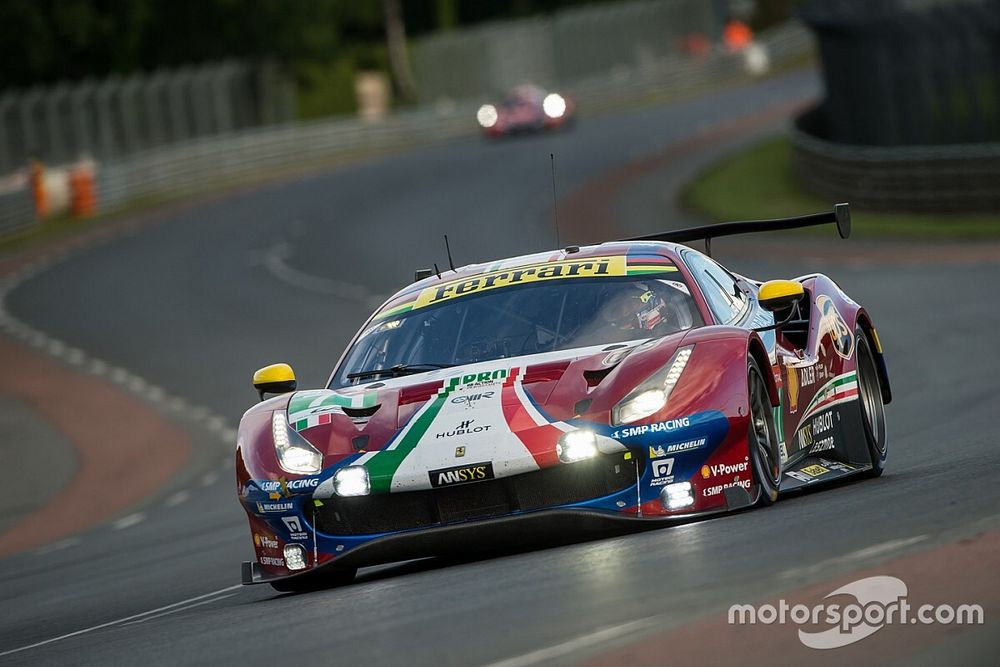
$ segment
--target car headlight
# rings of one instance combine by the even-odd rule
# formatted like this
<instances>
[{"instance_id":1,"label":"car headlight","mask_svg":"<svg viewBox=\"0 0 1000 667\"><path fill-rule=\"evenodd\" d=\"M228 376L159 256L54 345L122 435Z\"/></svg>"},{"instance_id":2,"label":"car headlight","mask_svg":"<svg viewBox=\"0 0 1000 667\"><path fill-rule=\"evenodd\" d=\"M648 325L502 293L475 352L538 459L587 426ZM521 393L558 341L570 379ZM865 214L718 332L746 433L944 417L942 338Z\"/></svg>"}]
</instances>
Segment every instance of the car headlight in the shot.
<instances>
[{"instance_id":1,"label":"car headlight","mask_svg":"<svg viewBox=\"0 0 1000 667\"><path fill-rule=\"evenodd\" d=\"M630 393L612 409L612 424L618 425L631 423L654 414L665 406L671 392L679 380L695 346L691 345L677 350L669 362Z\"/></svg>"},{"instance_id":2,"label":"car headlight","mask_svg":"<svg viewBox=\"0 0 1000 667\"><path fill-rule=\"evenodd\" d=\"M335 493L339 496L363 496L370 494L370 483L367 469L362 466L346 466L336 471L333 479Z\"/></svg>"},{"instance_id":3,"label":"car headlight","mask_svg":"<svg viewBox=\"0 0 1000 667\"><path fill-rule=\"evenodd\" d=\"M272 436L279 464L286 472L295 473L314 474L320 472L322 468L322 454L317 450L297 432L292 429L288 423L286 414L282 411L274 411L272 415Z\"/></svg>"},{"instance_id":4,"label":"car headlight","mask_svg":"<svg viewBox=\"0 0 1000 667\"><path fill-rule=\"evenodd\" d=\"M484 104L477 110L477 120L483 128L491 128L498 122L498 112L495 106L491 104Z\"/></svg>"},{"instance_id":5,"label":"car headlight","mask_svg":"<svg viewBox=\"0 0 1000 667\"><path fill-rule=\"evenodd\" d=\"M551 118L559 118L563 116L566 110L567 106L565 99L560 95L556 93L551 93L543 99L543 110L545 114Z\"/></svg>"},{"instance_id":6,"label":"car headlight","mask_svg":"<svg viewBox=\"0 0 1000 667\"><path fill-rule=\"evenodd\" d=\"M558 457L565 463L570 463L595 457L598 453L598 446L595 434L591 431L582 429L564 433L557 442L556 449Z\"/></svg>"}]
</instances>

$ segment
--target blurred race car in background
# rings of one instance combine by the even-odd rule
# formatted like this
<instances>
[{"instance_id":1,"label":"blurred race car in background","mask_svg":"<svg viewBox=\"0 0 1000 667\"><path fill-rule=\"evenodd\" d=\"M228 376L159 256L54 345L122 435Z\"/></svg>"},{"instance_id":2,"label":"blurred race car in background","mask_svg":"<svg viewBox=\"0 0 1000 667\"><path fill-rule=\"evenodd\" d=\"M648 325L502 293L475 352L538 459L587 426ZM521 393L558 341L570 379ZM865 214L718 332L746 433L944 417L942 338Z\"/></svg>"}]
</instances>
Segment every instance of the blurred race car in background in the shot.
<instances>
[{"instance_id":1,"label":"blurred race car in background","mask_svg":"<svg viewBox=\"0 0 1000 667\"><path fill-rule=\"evenodd\" d=\"M350 343L323 390L296 391L294 372L285 363L262 368L253 379L263 401L246 412L239 427L236 463L239 498L248 516L257 561L243 563L243 583L269 583L281 591L349 581L360 566L443 554L455 546L520 544L529 533L583 535L593 529L682 520L772 503L782 494L853 475L880 475L887 455L884 404L892 400L881 345L870 315L823 274L761 283L730 272L703 253L678 243L738 233L836 222L843 238L849 236L850 215L845 203L832 212L781 220L729 223L518 257L436 273L425 271L376 311Z\"/></svg>"},{"instance_id":2,"label":"blurred race car in background","mask_svg":"<svg viewBox=\"0 0 1000 667\"><path fill-rule=\"evenodd\" d=\"M498 104L484 104L477 110L477 120L487 136L496 137L520 133L529 133L560 129L568 126L575 120L575 104L571 98L556 92L550 92L534 85L523 85L513 90L509 96Z\"/></svg>"}]
</instances>

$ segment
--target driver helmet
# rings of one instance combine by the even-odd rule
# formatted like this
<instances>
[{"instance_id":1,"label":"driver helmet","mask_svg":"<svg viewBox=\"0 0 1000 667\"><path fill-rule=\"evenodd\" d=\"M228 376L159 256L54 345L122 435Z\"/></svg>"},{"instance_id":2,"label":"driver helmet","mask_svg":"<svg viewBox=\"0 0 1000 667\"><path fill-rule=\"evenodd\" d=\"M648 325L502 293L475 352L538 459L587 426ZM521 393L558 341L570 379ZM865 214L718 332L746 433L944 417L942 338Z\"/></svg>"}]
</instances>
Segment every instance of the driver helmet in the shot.
<instances>
[{"instance_id":1,"label":"driver helmet","mask_svg":"<svg viewBox=\"0 0 1000 667\"><path fill-rule=\"evenodd\" d=\"M643 282L629 284L624 290L618 290L602 311L603 316L606 322L613 327L620 330L640 330L651 331L665 319L667 312L666 303L658 293L652 290L648 284Z\"/></svg>"}]
</instances>

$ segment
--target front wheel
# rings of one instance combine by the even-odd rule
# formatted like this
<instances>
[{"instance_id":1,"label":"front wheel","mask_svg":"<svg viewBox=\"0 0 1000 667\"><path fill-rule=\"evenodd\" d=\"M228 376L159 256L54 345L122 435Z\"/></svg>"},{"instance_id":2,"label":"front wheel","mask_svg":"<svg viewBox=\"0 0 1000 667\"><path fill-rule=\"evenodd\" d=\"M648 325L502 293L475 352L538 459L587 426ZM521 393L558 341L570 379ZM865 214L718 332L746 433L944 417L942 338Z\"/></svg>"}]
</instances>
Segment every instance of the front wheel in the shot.
<instances>
[{"instance_id":1,"label":"front wheel","mask_svg":"<svg viewBox=\"0 0 1000 667\"><path fill-rule=\"evenodd\" d=\"M748 363L748 398L750 423L748 431L748 443L754 478L760 491L756 502L765 505L771 505L777 498L781 475L779 448L773 413L766 385L760 367L752 357Z\"/></svg>"},{"instance_id":2,"label":"front wheel","mask_svg":"<svg viewBox=\"0 0 1000 667\"><path fill-rule=\"evenodd\" d=\"M879 376L869 341L863 330L858 328L856 332L857 345L856 358L858 390L864 434L870 457L872 468L868 474L872 477L877 477L882 475L887 455L887 443L884 405Z\"/></svg>"}]
</instances>

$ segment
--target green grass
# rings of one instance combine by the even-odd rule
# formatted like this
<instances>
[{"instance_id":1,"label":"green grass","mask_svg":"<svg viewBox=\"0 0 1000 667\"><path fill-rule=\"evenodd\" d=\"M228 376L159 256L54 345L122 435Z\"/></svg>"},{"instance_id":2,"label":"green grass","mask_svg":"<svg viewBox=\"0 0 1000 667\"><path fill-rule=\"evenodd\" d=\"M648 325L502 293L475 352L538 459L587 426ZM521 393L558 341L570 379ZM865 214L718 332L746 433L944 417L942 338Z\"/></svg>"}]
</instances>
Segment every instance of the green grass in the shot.
<instances>
[{"instance_id":1,"label":"green grass","mask_svg":"<svg viewBox=\"0 0 1000 667\"><path fill-rule=\"evenodd\" d=\"M791 146L787 137L767 140L713 165L685 186L681 194L681 204L687 209L708 219L716 221L780 217L829 210L833 203L802 191L791 169ZM993 214L945 214L876 212L852 208L853 235L873 237L891 237L975 239L1000 237L1000 216Z\"/></svg>"}]
</instances>

